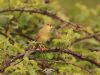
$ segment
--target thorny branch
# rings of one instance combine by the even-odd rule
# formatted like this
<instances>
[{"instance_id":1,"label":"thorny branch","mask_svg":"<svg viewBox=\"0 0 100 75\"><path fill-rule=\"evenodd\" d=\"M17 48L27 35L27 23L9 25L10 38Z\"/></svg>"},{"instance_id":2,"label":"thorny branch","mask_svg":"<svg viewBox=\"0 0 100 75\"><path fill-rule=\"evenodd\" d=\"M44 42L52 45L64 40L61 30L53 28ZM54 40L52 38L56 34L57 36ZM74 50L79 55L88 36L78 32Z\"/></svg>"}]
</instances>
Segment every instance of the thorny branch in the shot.
<instances>
[{"instance_id":1,"label":"thorny branch","mask_svg":"<svg viewBox=\"0 0 100 75\"><path fill-rule=\"evenodd\" d=\"M90 63L96 65L94 66L100 67L100 62L98 62L94 60L90 59L85 56L79 55L81 54L76 53L71 50L66 49L64 50L53 48L51 49L50 49L46 51L42 52L43 53L56 52L60 52L69 54L81 60L87 61L90 62ZM5 69L6 68L10 66L10 64L14 62L18 59L24 58L22 57L26 54L24 53L20 54L19 54L14 57L13 58L8 60L9 61L5 61L7 62L3 64L3 68L0 68L0 72L3 72ZM35 50L33 49L30 54L42 53L41 52L41 50L37 49ZM28 51L29 51L29 50L28 49Z\"/></svg>"},{"instance_id":2,"label":"thorny branch","mask_svg":"<svg viewBox=\"0 0 100 75\"><path fill-rule=\"evenodd\" d=\"M71 27L73 30L77 31L81 31L85 32L85 33L90 35L91 36L91 33L90 33L81 25L76 24L69 21L67 21L63 19L58 15L46 10L32 9L27 9L23 8L25 9L21 8L17 8L15 9L10 9L0 10L0 13L13 12L25 12L32 13L36 13L48 16L59 21L65 25L66 27L66 25ZM92 34L93 36L92 37L96 38L95 39L100 41L100 39L99 39L95 36Z\"/></svg>"},{"instance_id":3,"label":"thorny branch","mask_svg":"<svg viewBox=\"0 0 100 75\"><path fill-rule=\"evenodd\" d=\"M52 13L51 12L46 10L32 9L23 9L19 8L21 9L17 8L15 9L10 9L0 10L0 13L13 12L25 12L32 13L36 13L48 16L52 18L60 21L60 22L66 24L64 25L69 25L75 30L82 30L87 33L89 33L84 29L85 28L81 26L73 23L65 20L60 17L59 15Z\"/></svg>"},{"instance_id":4,"label":"thorny branch","mask_svg":"<svg viewBox=\"0 0 100 75\"><path fill-rule=\"evenodd\" d=\"M100 32L96 33L95 33L91 35L89 35L85 37L77 39L70 44L73 45L74 45L80 42L88 39L93 38L98 41L100 41Z\"/></svg>"},{"instance_id":5,"label":"thorny branch","mask_svg":"<svg viewBox=\"0 0 100 75\"><path fill-rule=\"evenodd\" d=\"M53 67L52 64L56 63L60 64L58 63L63 63L67 65L72 65L78 68L79 68L90 75L93 75L91 71L87 69L84 69L84 67L77 65L73 63L67 62L66 59L64 59L60 57L61 58L52 59L48 64L48 60L44 59L46 60L42 59L41 61L41 59L37 59L33 58L30 60L36 60L37 62L40 66L42 71L46 68L51 68L55 70L57 72L58 69Z\"/></svg>"},{"instance_id":6,"label":"thorny branch","mask_svg":"<svg viewBox=\"0 0 100 75\"><path fill-rule=\"evenodd\" d=\"M25 9L21 8L23 9L19 8L21 9L18 8L14 9L10 9L0 10L0 13L13 12L25 12L32 13L36 13L48 16L54 19L59 20L62 24L63 22L66 27L66 25L71 26L72 29L73 27L73 30L78 31L82 30L84 32L90 35L85 38L79 39L78 39L72 43L76 42L75 43L79 41L93 37L94 38L98 41L100 41L100 39L97 38L99 37L96 37L97 32L96 34L92 34L88 32L87 33L87 29L86 31L85 28L80 25L73 23L69 21L64 20L59 16L57 14L51 13L51 12L46 10L32 9L27 9L23 8ZM32 40L31 38L24 35L20 34L21 35L24 37L25 37L30 40L31 39L32 41L33 39Z\"/></svg>"}]
</instances>

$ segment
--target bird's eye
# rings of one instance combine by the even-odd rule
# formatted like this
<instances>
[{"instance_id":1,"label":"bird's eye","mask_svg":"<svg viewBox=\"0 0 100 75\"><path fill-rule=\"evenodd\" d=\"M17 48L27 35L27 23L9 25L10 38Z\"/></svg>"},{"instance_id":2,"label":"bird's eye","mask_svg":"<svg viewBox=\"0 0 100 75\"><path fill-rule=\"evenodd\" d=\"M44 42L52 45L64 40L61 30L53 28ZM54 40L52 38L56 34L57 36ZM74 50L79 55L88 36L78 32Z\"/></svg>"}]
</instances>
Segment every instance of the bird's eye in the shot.
<instances>
[{"instance_id":1,"label":"bird's eye","mask_svg":"<svg viewBox=\"0 0 100 75\"><path fill-rule=\"evenodd\" d=\"M49 25L51 24L46 24Z\"/></svg>"},{"instance_id":2,"label":"bird's eye","mask_svg":"<svg viewBox=\"0 0 100 75\"><path fill-rule=\"evenodd\" d=\"M48 25L51 26L51 24Z\"/></svg>"},{"instance_id":3,"label":"bird's eye","mask_svg":"<svg viewBox=\"0 0 100 75\"><path fill-rule=\"evenodd\" d=\"M46 24L51 27L53 26L49 23Z\"/></svg>"},{"instance_id":4,"label":"bird's eye","mask_svg":"<svg viewBox=\"0 0 100 75\"><path fill-rule=\"evenodd\" d=\"M45 0L46 5L47 4L50 3L50 0Z\"/></svg>"}]
</instances>

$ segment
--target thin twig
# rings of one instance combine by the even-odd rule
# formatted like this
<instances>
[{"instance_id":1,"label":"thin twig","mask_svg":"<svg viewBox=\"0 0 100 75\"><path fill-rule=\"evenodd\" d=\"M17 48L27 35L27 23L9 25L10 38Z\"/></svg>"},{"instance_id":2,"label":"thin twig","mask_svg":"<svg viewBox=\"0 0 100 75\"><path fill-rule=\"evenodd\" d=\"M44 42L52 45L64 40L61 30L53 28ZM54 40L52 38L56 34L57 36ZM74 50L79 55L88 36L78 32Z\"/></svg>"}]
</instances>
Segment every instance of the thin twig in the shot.
<instances>
[{"instance_id":1,"label":"thin twig","mask_svg":"<svg viewBox=\"0 0 100 75\"><path fill-rule=\"evenodd\" d=\"M91 35L89 35L85 37L77 39L70 44L70 46L72 46L76 44L85 40L87 40L93 38L99 42L100 42L100 40L97 36L98 33L99 35L100 32L96 33L95 33Z\"/></svg>"}]
</instances>

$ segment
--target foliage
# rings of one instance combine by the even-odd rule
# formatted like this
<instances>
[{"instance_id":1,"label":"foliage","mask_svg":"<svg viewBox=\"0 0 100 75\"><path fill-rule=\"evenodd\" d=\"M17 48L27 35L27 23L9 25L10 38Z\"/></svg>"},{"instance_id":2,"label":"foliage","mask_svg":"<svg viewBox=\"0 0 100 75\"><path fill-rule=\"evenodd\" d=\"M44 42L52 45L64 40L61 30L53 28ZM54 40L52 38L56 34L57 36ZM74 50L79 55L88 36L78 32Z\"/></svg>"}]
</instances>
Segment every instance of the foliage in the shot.
<instances>
[{"instance_id":1,"label":"foliage","mask_svg":"<svg viewBox=\"0 0 100 75\"><path fill-rule=\"evenodd\" d=\"M100 5L97 5L95 9L91 8L89 8L86 6L79 3L75 4L73 8L68 10L67 13L68 16L65 15L63 10L58 0L47 0L48 1L46 4L45 0L0 0L0 75L51 75L100 75L100 24ZM34 37L36 34L40 29L46 22L48 23L52 23L53 28L51 32L51 36L49 41L42 43L44 46L48 48L48 52L42 51L44 52L40 51L39 42L35 41ZM21 53L23 55L19 57L18 57ZM37 50L35 52L34 48L35 49ZM54 51L51 49L55 49Z\"/></svg>"}]
</instances>

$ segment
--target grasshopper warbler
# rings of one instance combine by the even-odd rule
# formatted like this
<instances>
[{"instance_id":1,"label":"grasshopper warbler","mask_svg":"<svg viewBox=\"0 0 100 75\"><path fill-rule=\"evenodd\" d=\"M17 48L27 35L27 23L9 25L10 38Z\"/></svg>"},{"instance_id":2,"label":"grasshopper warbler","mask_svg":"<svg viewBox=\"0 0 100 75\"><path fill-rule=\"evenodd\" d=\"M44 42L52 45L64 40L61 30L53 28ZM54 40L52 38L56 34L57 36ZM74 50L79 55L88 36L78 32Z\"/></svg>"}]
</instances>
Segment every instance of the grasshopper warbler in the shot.
<instances>
[{"instance_id":1,"label":"grasshopper warbler","mask_svg":"<svg viewBox=\"0 0 100 75\"><path fill-rule=\"evenodd\" d=\"M51 36L52 24L50 23L45 23L43 27L37 32L39 33L37 33L35 38L38 42L43 43L47 42L50 38Z\"/></svg>"}]
</instances>

